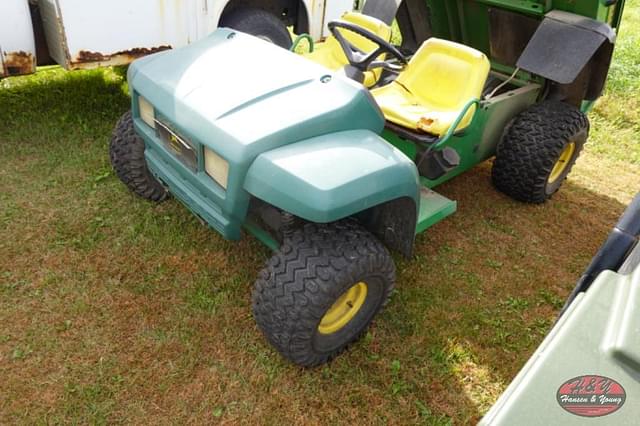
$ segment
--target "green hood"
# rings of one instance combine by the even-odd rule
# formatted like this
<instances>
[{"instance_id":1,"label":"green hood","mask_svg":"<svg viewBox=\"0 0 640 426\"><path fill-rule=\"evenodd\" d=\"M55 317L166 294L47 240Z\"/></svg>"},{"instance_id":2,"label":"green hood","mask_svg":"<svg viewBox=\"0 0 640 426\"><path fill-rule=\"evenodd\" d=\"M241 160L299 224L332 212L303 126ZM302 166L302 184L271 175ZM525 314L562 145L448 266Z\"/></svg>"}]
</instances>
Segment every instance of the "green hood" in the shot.
<instances>
[{"instance_id":1,"label":"green hood","mask_svg":"<svg viewBox=\"0 0 640 426\"><path fill-rule=\"evenodd\" d=\"M130 69L130 82L133 92L147 98L156 109L157 115L180 127L179 131L195 141L209 146L233 162L249 164L259 153L287 144L332 132L365 128L379 134L384 125L384 118L366 89L352 81L340 76L302 57L254 37L226 29L219 29L207 38L182 49L166 52L135 62Z\"/></svg>"}]
</instances>

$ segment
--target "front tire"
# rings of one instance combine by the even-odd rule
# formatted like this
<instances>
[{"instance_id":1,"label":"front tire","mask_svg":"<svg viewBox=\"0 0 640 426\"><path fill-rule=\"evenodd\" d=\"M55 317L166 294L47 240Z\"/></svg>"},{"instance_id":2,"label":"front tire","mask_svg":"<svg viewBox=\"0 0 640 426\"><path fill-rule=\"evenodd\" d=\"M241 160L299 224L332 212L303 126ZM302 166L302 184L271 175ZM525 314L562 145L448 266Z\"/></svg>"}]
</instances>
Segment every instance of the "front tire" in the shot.
<instances>
[{"instance_id":1,"label":"front tire","mask_svg":"<svg viewBox=\"0 0 640 426\"><path fill-rule=\"evenodd\" d=\"M167 199L169 195L167 191L148 169L144 153L145 149L144 141L139 137L135 131L131 112L129 111L123 115L117 124L112 136L109 149L111 164L120 180L133 192L137 195L150 201L157 202L161 202Z\"/></svg>"},{"instance_id":2,"label":"front tire","mask_svg":"<svg viewBox=\"0 0 640 426\"><path fill-rule=\"evenodd\" d=\"M363 334L375 316L387 302L393 289L395 280L395 266L389 252L376 238L353 221L344 221L328 225L308 224L286 237L281 249L271 259L256 281L253 297L253 310L257 324L268 340L284 357L301 366L309 367L322 364L332 359Z\"/></svg>"},{"instance_id":3,"label":"front tire","mask_svg":"<svg viewBox=\"0 0 640 426\"><path fill-rule=\"evenodd\" d=\"M546 101L533 106L517 116L499 144L492 171L492 181L498 189L516 200L531 203L543 203L558 191L578 158L588 137L589 129L589 122L585 114L575 107L559 101Z\"/></svg>"},{"instance_id":4,"label":"front tire","mask_svg":"<svg viewBox=\"0 0 640 426\"><path fill-rule=\"evenodd\" d=\"M232 11L222 19L220 26L231 28L263 39L279 46L283 48L288 49L292 46L292 42L290 34L285 25L278 17L264 10L251 8L249 9L240 9Z\"/></svg>"}]
</instances>

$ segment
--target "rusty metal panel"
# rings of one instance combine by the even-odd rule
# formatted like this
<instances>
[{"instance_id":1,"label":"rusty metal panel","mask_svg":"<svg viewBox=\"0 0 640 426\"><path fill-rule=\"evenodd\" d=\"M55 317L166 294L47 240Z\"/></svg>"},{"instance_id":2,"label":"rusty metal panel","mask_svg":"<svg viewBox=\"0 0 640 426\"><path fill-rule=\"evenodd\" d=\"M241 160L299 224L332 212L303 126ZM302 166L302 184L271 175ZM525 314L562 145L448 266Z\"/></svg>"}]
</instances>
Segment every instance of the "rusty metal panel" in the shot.
<instances>
[{"instance_id":1,"label":"rusty metal panel","mask_svg":"<svg viewBox=\"0 0 640 426\"><path fill-rule=\"evenodd\" d=\"M34 73L36 69L35 44L29 10L28 0L0 0L0 78L4 77Z\"/></svg>"},{"instance_id":2,"label":"rusty metal panel","mask_svg":"<svg viewBox=\"0 0 640 426\"><path fill-rule=\"evenodd\" d=\"M14 51L6 52L2 51L2 60L3 76L14 76L34 73L36 69L36 60L33 53L25 51Z\"/></svg>"},{"instance_id":3,"label":"rusty metal panel","mask_svg":"<svg viewBox=\"0 0 640 426\"><path fill-rule=\"evenodd\" d=\"M58 63L69 69L92 68L102 66L126 64L139 57L155 52L186 45L205 35L198 32L198 25L202 14L209 13L204 6L205 0L186 1L182 0L112 0L108 1L66 0L39 0L45 31L52 56Z\"/></svg>"}]
</instances>

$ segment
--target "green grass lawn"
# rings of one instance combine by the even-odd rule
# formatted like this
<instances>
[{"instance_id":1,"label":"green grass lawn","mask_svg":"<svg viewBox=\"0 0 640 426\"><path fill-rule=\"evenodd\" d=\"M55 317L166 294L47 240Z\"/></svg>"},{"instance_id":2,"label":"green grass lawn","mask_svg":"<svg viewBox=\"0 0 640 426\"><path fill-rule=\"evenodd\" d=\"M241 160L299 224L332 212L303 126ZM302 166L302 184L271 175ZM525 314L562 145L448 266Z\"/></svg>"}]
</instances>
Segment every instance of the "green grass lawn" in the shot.
<instances>
[{"instance_id":1,"label":"green grass lawn","mask_svg":"<svg viewBox=\"0 0 640 426\"><path fill-rule=\"evenodd\" d=\"M438 189L459 204L459 212L418 238L414 260L398 258L398 291L363 340L328 366L307 371L290 365L271 349L254 324L249 305L252 282L270 253L251 236L232 244L205 228L175 200L155 206L131 195L112 173L107 154L111 127L130 104L122 76L111 70L66 73L52 67L34 76L0 81L0 380L0 423L239 423L384 424L465 424L480 418L501 393L546 334L569 291L615 221L640 186L640 0L629 1L607 92L591 115L593 131L588 147L562 191L543 207L519 204L494 191L490 183L490 164L484 164Z\"/></svg>"}]
</instances>

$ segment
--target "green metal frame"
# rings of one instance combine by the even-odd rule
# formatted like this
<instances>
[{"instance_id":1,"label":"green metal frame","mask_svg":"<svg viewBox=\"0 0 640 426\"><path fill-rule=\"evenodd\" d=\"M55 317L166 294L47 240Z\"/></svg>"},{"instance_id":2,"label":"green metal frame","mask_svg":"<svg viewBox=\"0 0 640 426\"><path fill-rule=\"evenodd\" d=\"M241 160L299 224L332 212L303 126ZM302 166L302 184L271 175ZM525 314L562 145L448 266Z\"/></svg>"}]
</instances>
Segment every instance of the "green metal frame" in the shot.
<instances>
[{"instance_id":1,"label":"green metal frame","mask_svg":"<svg viewBox=\"0 0 640 426\"><path fill-rule=\"evenodd\" d=\"M539 98L542 86L535 84L531 84L511 90L488 100L470 100L465 109L477 104L477 109L469 126L462 132L455 133L450 129L446 136L440 139L432 149L439 150L448 147L455 149L462 161L458 167L436 180L431 180L421 176L421 184L428 188L433 188L457 176L473 167L479 163L494 156L497 145L504 129L510 120L517 114L535 103ZM390 130L385 128L382 136L411 159L415 161L417 157L419 148L415 143L402 138Z\"/></svg>"},{"instance_id":2,"label":"green metal frame","mask_svg":"<svg viewBox=\"0 0 640 426\"><path fill-rule=\"evenodd\" d=\"M306 40L309 44L309 48L308 53L312 53L313 52L315 48L315 44L313 39L310 34L304 33L299 35L298 35L295 40L294 40L290 49L291 50L289 51L296 52L299 45L302 41Z\"/></svg>"},{"instance_id":3,"label":"green metal frame","mask_svg":"<svg viewBox=\"0 0 640 426\"><path fill-rule=\"evenodd\" d=\"M467 102L463 108L460 113L443 137L434 144L431 149L435 150L439 150L446 146L450 140L452 136L456 133L459 126L471 107L475 105L479 105L480 101L477 97ZM475 117L475 112L472 120L472 122Z\"/></svg>"},{"instance_id":4,"label":"green metal frame","mask_svg":"<svg viewBox=\"0 0 640 426\"><path fill-rule=\"evenodd\" d=\"M431 24L433 36L463 43L490 55L488 13L489 9L496 8L517 12L535 18L542 19L546 13L552 10L561 10L608 23L615 29L619 28L624 7L624 0L618 0L616 4L608 6L601 0L495 0L429 0L429 8L431 15Z\"/></svg>"}]
</instances>

